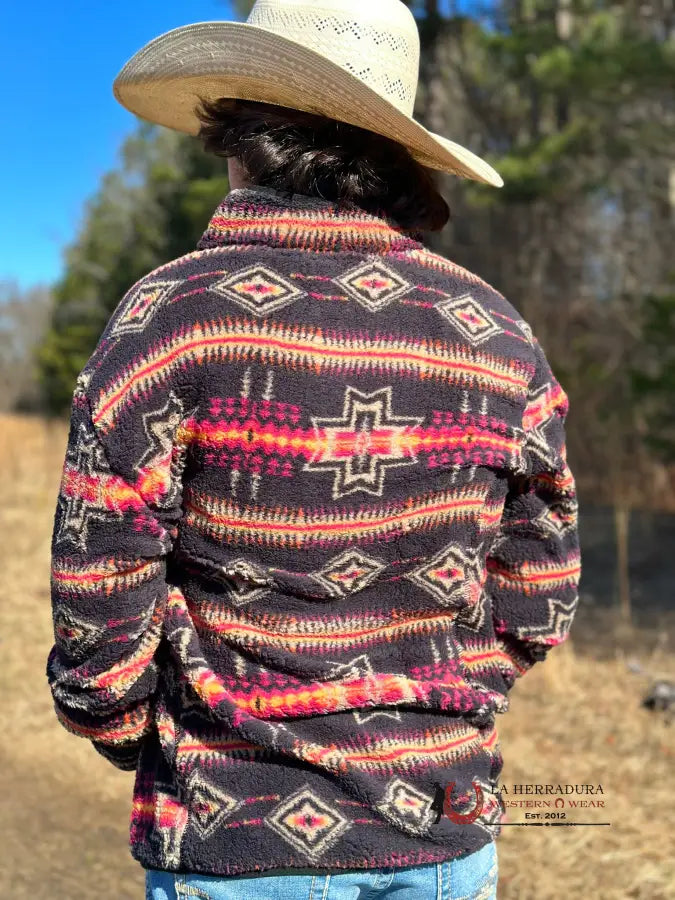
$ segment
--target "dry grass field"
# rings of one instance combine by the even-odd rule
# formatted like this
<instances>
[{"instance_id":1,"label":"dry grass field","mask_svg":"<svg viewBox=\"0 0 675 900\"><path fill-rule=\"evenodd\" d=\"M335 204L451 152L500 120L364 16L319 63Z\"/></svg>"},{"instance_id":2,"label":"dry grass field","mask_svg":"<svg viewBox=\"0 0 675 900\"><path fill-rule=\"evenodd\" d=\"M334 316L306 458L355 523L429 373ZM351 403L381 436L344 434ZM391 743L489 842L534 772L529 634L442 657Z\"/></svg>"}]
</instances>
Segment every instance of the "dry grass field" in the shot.
<instances>
[{"instance_id":1,"label":"dry grass field","mask_svg":"<svg viewBox=\"0 0 675 900\"><path fill-rule=\"evenodd\" d=\"M2 568L0 616L2 714L0 737L0 794L3 798L0 896L17 900L132 900L143 896L143 872L127 851L131 774L117 771L83 740L67 734L55 720L43 668L52 640L49 590L49 547L53 512L66 438L65 427L17 417L0 417L0 549ZM500 857L500 900L560 900L570 898L664 900L675 897L675 729L638 706L645 683L628 670L610 632L597 635L597 653L591 641L571 640L513 688L511 711L501 719L500 738L506 763L501 782L512 795L513 784L578 783L602 785L605 808L569 811L570 821L611 822L610 826L544 827L504 827L498 846ZM635 633L631 652L655 672L675 676L671 643ZM509 822L524 822L525 809L509 810Z\"/></svg>"}]
</instances>

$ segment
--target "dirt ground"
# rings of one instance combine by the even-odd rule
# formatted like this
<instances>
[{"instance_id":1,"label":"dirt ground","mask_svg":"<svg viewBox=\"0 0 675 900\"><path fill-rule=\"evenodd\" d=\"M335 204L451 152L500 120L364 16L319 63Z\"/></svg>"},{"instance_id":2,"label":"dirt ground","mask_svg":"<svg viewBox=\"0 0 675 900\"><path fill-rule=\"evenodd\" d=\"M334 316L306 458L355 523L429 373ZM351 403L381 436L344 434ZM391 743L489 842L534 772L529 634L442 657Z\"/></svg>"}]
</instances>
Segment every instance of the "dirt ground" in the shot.
<instances>
[{"instance_id":1,"label":"dirt ground","mask_svg":"<svg viewBox=\"0 0 675 900\"><path fill-rule=\"evenodd\" d=\"M529 799L515 793L515 784L601 784L605 808L569 809L568 821L612 824L565 827L505 826L498 843L500 866L499 900L560 900L568 898L663 900L675 897L675 728L638 705L647 680L629 671L621 647L632 643L631 652L654 674L675 677L675 662L667 635L643 633L616 638L607 628L596 635L597 654L592 640L570 640L514 687L510 710L501 720L500 737L505 766L501 780L506 801ZM44 671L52 637L49 589L49 547L55 501L66 438L65 427L26 418L0 417L0 560L3 576L0 592L0 643L1 651L0 776L1 814L0 896L17 900L133 900L143 897L143 871L127 851L132 774L117 771L85 741L69 734L56 722ZM526 808L510 808L508 822L525 823Z\"/></svg>"}]
</instances>

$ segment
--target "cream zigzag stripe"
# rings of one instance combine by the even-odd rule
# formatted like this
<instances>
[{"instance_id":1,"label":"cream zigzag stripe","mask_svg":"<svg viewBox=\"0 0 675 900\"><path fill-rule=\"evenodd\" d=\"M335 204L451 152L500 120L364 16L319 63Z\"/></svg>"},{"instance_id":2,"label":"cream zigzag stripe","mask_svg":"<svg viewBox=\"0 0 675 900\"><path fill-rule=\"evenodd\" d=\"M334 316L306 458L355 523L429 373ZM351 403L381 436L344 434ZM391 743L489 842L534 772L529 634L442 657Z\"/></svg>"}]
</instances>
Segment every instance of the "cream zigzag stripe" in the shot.
<instances>
[{"instance_id":1,"label":"cream zigzag stripe","mask_svg":"<svg viewBox=\"0 0 675 900\"><path fill-rule=\"evenodd\" d=\"M67 558L55 558L52 568L52 579L55 589L74 595L91 593L108 595L116 591L133 590L162 573L162 563L152 560L138 560L133 563L127 563L108 558L92 561L89 566L78 566Z\"/></svg>"},{"instance_id":2,"label":"cream zigzag stripe","mask_svg":"<svg viewBox=\"0 0 675 900\"><path fill-rule=\"evenodd\" d=\"M300 749L301 758L315 764L322 764L331 770L344 771L347 767L374 774L417 770L435 766L447 766L480 752L483 747L483 740L479 732L471 726L464 724L430 730L427 734L417 733L397 733L372 739L368 736L362 741L333 742L330 748L312 743ZM269 749L240 741L217 739L188 734L178 743L177 754L182 762L188 759L195 760L203 757L216 760L220 757L237 758L248 755L269 753Z\"/></svg>"},{"instance_id":3,"label":"cream zigzag stripe","mask_svg":"<svg viewBox=\"0 0 675 900\"><path fill-rule=\"evenodd\" d=\"M293 622L280 619L265 622L264 626L237 616L236 612L224 608L221 612L192 610L191 615L196 628L208 630L211 635L243 648L269 647L294 653L309 652L329 654L360 650L385 642L397 641L415 635L447 635L453 628L454 615L438 613L408 618L399 615L395 620L391 614L384 616L337 617L327 622L310 619ZM294 690L293 685L289 685L287 690Z\"/></svg>"},{"instance_id":4,"label":"cream zigzag stripe","mask_svg":"<svg viewBox=\"0 0 675 900\"><path fill-rule=\"evenodd\" d=\"M435 380L464 387L478 387L486 391L524 400L531 372L528 364L480 352L472 348L435 339L387 338L383 337L365 338L360 334L330 334L318 327L228 317L227 319L195 325L179 334L174 334L150 350L145 357L136 357L100 394L94 404L94 422L104 430L113 426L121 410L167 380L175 370L210 362L255 361L268 365L308 370L321 377L337 374L373 372Z\"/></svg>"},{"instance_id":5,"label":"cream zigzag stripe","mask_svg":"<svg viewBox=\"0 0 675 900\"><path fill-rule=\"evenodd\" d=\"M265 508L247 509L228 499L216 499L200 494L188 493L184 500L186 524L212 536L222 538L226 535L229 542L250 545L292 546L299 547L320 543L331 543L346 540L382 539L386 534L411 530L418 532L427 530L459 520L480 519L484 509L486 485L476 484L460 490L436 492L407 500L405 504L384 504L359 510L334 510L315 514L304 510Z\"/></svg>"}]
</instances>

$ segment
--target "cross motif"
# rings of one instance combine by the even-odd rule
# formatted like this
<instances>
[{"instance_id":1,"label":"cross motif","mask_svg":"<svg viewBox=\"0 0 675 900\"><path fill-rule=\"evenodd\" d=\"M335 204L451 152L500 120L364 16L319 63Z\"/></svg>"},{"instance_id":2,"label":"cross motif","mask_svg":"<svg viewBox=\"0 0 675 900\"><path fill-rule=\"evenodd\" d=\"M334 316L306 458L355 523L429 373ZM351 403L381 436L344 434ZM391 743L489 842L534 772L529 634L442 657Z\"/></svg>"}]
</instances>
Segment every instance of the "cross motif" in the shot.
<instances>
[{"instance_id":1,"label":"cross motif","mask_svg":"<svg viewBox=\"0 0 675 900\"><path fill-rule=\"evenodd\" d=\"M110 475L110 469L96 434L84 423L80 423L78 440L66 455L63 480L59 500L59 523L55 536L55 545L69 542L86 552L89 528L93 521L105 521L112 514L122 517L122 510L112 509L103 501L102 478ZM72 469L72 474L68 473L68 469Z\"/></svg>"},{"instance_id":2,"label":"cross motif","mask_svg":"<svg viewBox=\"0 0 675 900\"><path fill-rule=\"evenodd\" d=\"M383 494L386 469L414 465L418 461L413 440L415 428L423 422L423 418L394 415L392 411L392 387L385 387L368 394L348 385L344 398L342 415L337 417L312 417L317 448L311 460L305 464L304 471L331 471L335 473L332 493L333 499L360 491L379 496Z\"/></svg>"}]
</instances>

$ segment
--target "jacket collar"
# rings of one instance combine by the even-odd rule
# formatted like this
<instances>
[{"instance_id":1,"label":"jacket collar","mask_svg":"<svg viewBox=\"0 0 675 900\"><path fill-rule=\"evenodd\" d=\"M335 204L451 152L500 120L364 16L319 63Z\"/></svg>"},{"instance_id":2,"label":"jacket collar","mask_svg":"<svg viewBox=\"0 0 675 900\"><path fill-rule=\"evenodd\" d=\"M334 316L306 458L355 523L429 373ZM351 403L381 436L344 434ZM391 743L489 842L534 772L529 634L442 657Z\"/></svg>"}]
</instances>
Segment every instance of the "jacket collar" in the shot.
<instances>
[{"instance_id":1,"label":"jacket collar","mask_svg":"<svg viewBox=\"0 0 675 900\"><path fill-rule=\"evenodd\" d=\"M422 248L422 232L418 230L404 229L384 214L373 214L353 205L341 205L316 197L296 193L282 192L266 186L250 185L245 188L232 189L218 206L197 246L199 250L233 244L256 244L312 251L352 251L381 254Z\"/></svg>"}]
</instances>

